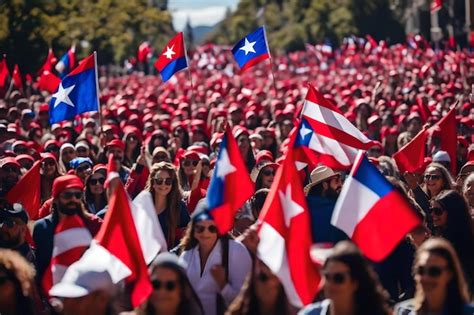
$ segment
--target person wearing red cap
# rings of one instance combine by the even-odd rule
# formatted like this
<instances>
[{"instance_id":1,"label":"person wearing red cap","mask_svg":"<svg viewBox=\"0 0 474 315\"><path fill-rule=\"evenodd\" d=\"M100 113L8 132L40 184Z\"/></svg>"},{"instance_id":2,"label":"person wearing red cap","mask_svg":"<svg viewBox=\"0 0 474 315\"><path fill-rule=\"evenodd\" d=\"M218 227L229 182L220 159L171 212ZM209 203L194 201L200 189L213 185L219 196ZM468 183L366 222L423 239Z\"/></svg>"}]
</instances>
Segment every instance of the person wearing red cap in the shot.
<instances>
[{"instance_id":1,"label":"person wearing red cap","mask_svg":"<svg viewBox=\"0 0 474 315\"><path fill-rule=\"evenodd\" d=\"M124 135L123 140L125 145L124 152L124 159L123 164L127 167L131 168L140 154L140 149L142 145L142 138L139 129L135 127L131 126L127 126Z\"/></svg>"},{"instance_id":2,"label":"person wearing red cap","mask_svg":"<svg viewBox=\"0 0 474 315\"><path fill-rule=\"evenodd\" d=\"M33 236L36 246L36 267L38 279L42 279L44 273L50 262L53 253L54 235L55 228L62 220L68 216L78 215L83 221L88 230L94 235L99 231L101 220L97 217L88 213L82 202L84 185L80 178L75 175L64 175L56 178L53 183L52 196L51 213L46 217L35 222L33 232Z\"/></svg>"},{"instance_id":3,"label":"person wearing red cap","mask_svg":"<svg viewBox=\"0 0 474 315\"><path fill-rule=\"evenodd\" d=\"M17 162L15 158L11 157L7 157L0 159L0 197L5 196L11 188L13 188L19 180L21 176L21 165Z\"/></svg>"},{"instance_id":4,"label":"person wearing red cap","mask_svg":"<svg viewBox=\"0 0 474 315\"><path fill-rule=\"evenodd\" d=\"M107 159L110 154L112 154L116 164L115 166L118 171L119 169L119 175L121 180L123 184L125 184L130 175L131 170L127 167L123 165L124 158L125 144L120 139L115 139L109 142L108 142L104 149L104 156L100 159L103 163L107 163Z\"/></svg>"}]
</instances>

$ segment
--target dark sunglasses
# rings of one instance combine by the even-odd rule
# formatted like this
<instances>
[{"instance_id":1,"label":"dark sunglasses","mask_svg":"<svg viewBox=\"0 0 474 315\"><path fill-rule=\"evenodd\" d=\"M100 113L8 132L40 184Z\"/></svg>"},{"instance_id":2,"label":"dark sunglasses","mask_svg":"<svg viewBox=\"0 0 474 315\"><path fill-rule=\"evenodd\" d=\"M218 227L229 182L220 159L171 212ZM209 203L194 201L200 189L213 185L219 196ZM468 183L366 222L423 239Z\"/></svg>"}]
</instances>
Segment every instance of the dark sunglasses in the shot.
<instances>
[{"instance_id":1,"label":"dark sunglasses","mask_svg":"<svg viewBox=\"0 0 474 315\"><path fill-rule=\"evenodd\" d=\"M172 291L176 289L176 282L174 281L166 281L156 280L152 280L151 283L152 285L154 290L159 290L163 287L164 288L168 291Z\"/></svg>"},{"instance_id":2,"label":"dark sunglasses","mask_svg":"<svg viewBox=\"0 0 474 315\"><path fill-rule=\"evenodd\" d=\"M16 167L9 166L11 167L5 166L7 167L2 167L2 171L3 170L8 173L18 173L19 171L20 170Z\"/></svg>"},{"instance_id":3,"label":"dark sunglasses","mask_svg":"<svg viewBox=\"0 0 474 315\"><path fill-rule=\"evenodd\" d=\"M99 182L102 186L105 182L105 178L101 178L95 179L93 178L89 180L89 183L92 185L97 185Z\"/></svg>"},{"instance_id":4,"label":"dark sunglasses","mask_svg":"<svg viewBox=\"0 0 474 315\"><path fill-rule=\"evenodd\" d=\"M262 170L262 174L265 176L271 176L271 175L275 176L276 172L274 170L270 169L264 169L266 170Z\"/></svg>"},{"instance_id":5,"label":"dark sunglasses","mask_svg":"<svg viewBox=\"0 0 474 315\"><path fill-rule=\"evenodd\" d=\"M63 198L68 200L71 199L73 198L71 197L75 197L77 199L81 199L83 194L82 192L65 192L61 194Z\"/></svg>"},{"instance_id":6,"label":"dark sunglasses","mask_svg":"<svg viewBox=\"0 0 474 315\"><path fill-rule=\"evenodd\" d=\"M184 160L183 162L183 166L197 166L197 164L200 162L196 160Z\"/></svg>"},{"instance_id":7,"label":"dark sunglasses","mask_svg":"<svg viewBox=\"0 0 474 315\"><path fill-rule=\"evenodd\" d=\"M429 266L431 267L423 266L418 266L417 271L416 269L417 274L421 276L426 275L430 277L436 278L440 276L444 270L448 269L447 267L435 266Z\"/></svg>"},{"instance_id":8,"label":"dark sunglasses","mask_svg":"<svg viewBox=\"0 0 474 315\"><path fill-rule=\"evenodd\" d=\"M152 158L154 159L152 160L157 161L163 161L167 160L167 156L163 155L158 155Z\"/></svg>"},{"instance_id":9,"label":"dark sunglasses","mask_svg":"<svg viewBox=\"0 0 474 315\"><path fill-rule=\"evenodd\" d=\"M437 216L441 216L445 211L444 209L436 207L434 207L429 209L430 213L431 213Z\"/></svg>"},{"instance_id":10,"label":"dark sunglasses","mask_svg":"<svg viewBox=\"0 0 474 315\"><path fill-rule=\"evenodd\" d=\"M54 160L46 160L42 162L42 165L43 167L48 166L54 166L56 164Z\"/></svg>"},{"instance_id":11,"label":"dark sunglasses","mask_svg":"<svg viewBox=\"0 0 474 315\"><path fill-rule=\"evenodd\" d=\"M424 177L425 181L434 180L438 180L442 178L440 175L430 174L425 174Z\"/></svg>"},{"instance_id":12,"label":"dark sunglasses","mask_svg":"<svg viewBox=\"0 0 474 315\"><path fill-rule=\"evenodd\" d=\"M157 185L163 185L163 184L167 186L171 186L173 181L172 180L171 178L165 178L167 179L159 178L154 178L154 183Z\"/></svg>"},{"instance_id":13,"label":"dark sunglasses","mask_svg":"<svg viewBox=\"0 0 474 315\"><path fill-rule=\"evenodd\" d=\"M87 149L83 147L80 147L75 150L79 153L80 151L82 153L83 152L87 152Z\"/></svg>"},{"instance_id":14,"label":"dark sunglasses","mask_svg":"<svg viewBox=\"0 0 474 315\"><path fill-rule=\"evenodd\" d=\"M258 272L257 279L261 282L266 282L268 281L270 277L266 273L260 272L259 274Z\"/></svg>"},{"instance_id":15,"label":"dark sunglasses","mask_svg":"<svg viewBox=\"0 0 474 315\"><path fill-rule=\"evenodd\" d=\"M196 233L203 233L206 229L211 233L217 233L217 227L215 225L211 225L206 227L206 226L199 225L195 225L195 229Z\"/></svg>"},{"instance_id":16,"label":"dark sunglasses","mask_svg":"<svg viewBox=\"0 0 474 315\"><path fill-rule=\"evenodd\" d=\"M84 166L82 166L77 168L76 171L77 172L84 172L91 169L92 168L88 165Z\"/></svg>"},{"instance_id":17,"label":"dark sunglasses","mask_svg":"<svg viewBox=\"0 0 474 315\"><path fill-rule=\"evenodd\" d=\"M338 272L334 273L323 273L323 275L327 282L330 282L336 284L343 284L348 278L348 273L341 272Z\"/></svg>"},{"instance_id":18,"label":"dark sunglasses","mask_svg":"<svg viewBox=\"0 0 474 315\"><path fill-rule=\"evenodd\" d=\"M59 151L59 147L54 146L50 146L44 151L51 152L57 152Z\"/></svg>"}]
</instances>

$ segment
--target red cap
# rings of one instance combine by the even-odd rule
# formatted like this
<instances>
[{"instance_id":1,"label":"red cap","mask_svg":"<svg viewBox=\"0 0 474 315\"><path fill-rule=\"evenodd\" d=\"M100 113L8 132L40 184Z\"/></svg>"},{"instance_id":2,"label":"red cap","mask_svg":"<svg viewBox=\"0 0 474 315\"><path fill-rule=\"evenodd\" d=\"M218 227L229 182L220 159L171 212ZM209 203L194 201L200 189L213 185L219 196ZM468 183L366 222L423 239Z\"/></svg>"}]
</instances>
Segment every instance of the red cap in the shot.
<instances>
[{"instance_id":1,"label":"red cap","mask_svg":"<svg viewBox=\"0 0 474 315\"><path fill-rule=\"evenodd\" d=\"M30 155L26 154L21 154L17 156L16 155L15 160L19 162L21 160L25 159L29 160L33 162L35 161Z\"/></svg>"},{"instance_id":2,"label":"red cap","mask_svg":"<svg viewBox=\"0 0 474 315\"><path fill-rule=\"evenodd\" d=\"M201 160L199 154L193 151L187 151L182 155L181 160L187 159L194 160L198 161Z\"/></svg>"},{"instance_id":3,"label":"red cap","mask_svg":"<svg viewBox=\"0 0 474 315\"><path fill-rule=\"evenodd\" d=\"M106 149L110 147L116 147L122 150L123 152L125 149L125 145L122 141L118 139L114 139L107 143L106 147L105 147Z\"/></svg>"},{"instance_id":4,"label":"red cap","mask_svg":"<svg viewBox=\"0 0 474 315\"><path fill-rule=\"evenodd\" d=\"M267 150L262 150L258 152L256 156L256 164L259 164L264 161L269 161L274 162L274 158L271 152Z\"/></svg>"},{"instance_id":5,"label":"red cap","mask_svg":"<svg viewBox=\"0 0 474 315\"><path fill-rule=\"evenodd\" d=\"M76 188L82 190L84 186L81 180L78 176L74 175L64 175L56 178L53 183L52 194L53 198L55 198L62 192L67 189Z\"/></svg>"},{"instance_id":6,"label":"red cap","mask_svg":"<svg viewBox=\"0 0 474 315\"><path fill-rule=\"evenodd\" d=\"M7 165L13 165L18 167L19 169L21 166L18 162L14 157L6 157L1 159L0 160L0 168Z\"/></svg>"}]
</instances>

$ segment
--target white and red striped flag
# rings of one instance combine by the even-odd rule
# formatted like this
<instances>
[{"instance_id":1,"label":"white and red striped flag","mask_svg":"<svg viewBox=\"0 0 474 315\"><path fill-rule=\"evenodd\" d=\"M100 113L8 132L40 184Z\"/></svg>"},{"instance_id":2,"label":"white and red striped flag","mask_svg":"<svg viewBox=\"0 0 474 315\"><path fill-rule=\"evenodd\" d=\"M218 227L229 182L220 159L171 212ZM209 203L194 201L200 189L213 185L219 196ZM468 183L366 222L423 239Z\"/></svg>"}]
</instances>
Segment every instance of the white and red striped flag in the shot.
<instances>
[{"instance_id":1,"label":"white and red striped flag","mask_svg":"<svg viewBox=\"0 0 474 315\"><path fill-rule=\"evenodd\" d=\"M52 286L60 282L69 266L78 261L89 246L92 240L92 236L82 220L77 214L72 216L66 216L60 221L55 230L54 239L53 251L50 265L43 276L42 283L45 292L49 292Z\"/></svg>"},{"instance_id":2,"label":"white and red striped flag","mask_svg":"<svg viewBox=\"0 0 474 315\"><path fill-rule=\"evenodd\" d=\"M320 163L324 164L334 169L347 170L351 167L359 150L367 150L374 146L380 146L380 143L369 139L358 129L332 104L318 91L310 84L302 113L302 118L300 126L297 131L295 143L295 159L297 167L300 170L308 165L313 167Z\"/></svg>"}]
</instances>

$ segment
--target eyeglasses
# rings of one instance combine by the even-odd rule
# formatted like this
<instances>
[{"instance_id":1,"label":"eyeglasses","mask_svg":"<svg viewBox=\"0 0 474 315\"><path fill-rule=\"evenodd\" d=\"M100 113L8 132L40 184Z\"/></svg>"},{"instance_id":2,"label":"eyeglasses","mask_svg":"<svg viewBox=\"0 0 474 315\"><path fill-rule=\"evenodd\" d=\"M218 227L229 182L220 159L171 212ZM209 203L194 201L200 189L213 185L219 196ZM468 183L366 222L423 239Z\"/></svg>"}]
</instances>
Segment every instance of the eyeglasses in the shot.
<instances>
[{"instance_id":1,"label":"eyeglasses","mask_svg":"<svg viewBox=\"0 0 474 315\"><path fill-rule=\"evenodd\" d=\"M429 209L430 213L431 213L437 216L441 216L445 211L446 210L441 208L435 207L433 207Z\"/></svg>"},{"instance_id":2,"label":"eyeglasses","mask_svg":"<svg viewBox=\"0 0 474 315\"><path fill-rule=\"evenodd\" d=\"M102 186L105 182L105 178L101 177L103 178L91 178L89 181L90 184L93 185L97 185L99 182Z\"/></svg>"},{"instance_id":3,"label":"eyeglasses","mask_svg":"<svg viewBox=\"0 0 474 315\"><path fill-rule=\"evenodd\" d=\"M176 289L176 282L174 281L166 281L156 280L152 280L151 283L152 285L154 290L159 290L163 287L164 288L168 291L172 291Z\"/></svg>"},{"instance_id":4,"label":"eyeglasses","mask_svg":"<svg viewBox=\"0 0 474 315\"><path fill-rule=\"evenodd\" d=\"M61 195L63 198L67 200L72 199L72 197L75 197L77 199L81 199L83 194L82 192L63 192Z\"/></svg>"},{"instance_id":5,"label":"eyeglasses","mask_svg":"<svg viewBox=\"0 0 474 315\"><path fill-rule=\"evenodd\" d=\"M257 279L261 282L266 282L268 281L270 277L266 273L260 272L259 274L258 272Z\"/></svg>"},{"instance_id":6,"label":"eyeglasses","mask_svg":"<svg viewBox=\"0 0 474 315\"><path fill-rule=\"evenodd\" d=\"M336 284L343 284L347 280L349 275L348 272L341 272L331 273L323 272L323 275L328 283L329 282Z\"/></svg>"},{"instance_id":7,"label":"eyeglasses","mask_svg":"<svg viewBox=\"0 0 474 315\"><path fill-rule=\"evenodd\" d=\"M87 152L87 149L83 147L80 147L75 150L79 153L83 153Z\"/></svg>"},{"instance_id":8,"label":"eyeglasses","mask_svg":"<svg viewBox=\"0 0 474 315\"><path fill-rule=\"evenodd\" d=\"M199 225L195 225L195 229L196 233L203 233L206 229L211 233L217 233L217 227L215 225L211 225L206 227L206 226Z\"/></svg>"},{"instance_id":9,"label":"eyeglasses","mask_svg":"<svg viewBox=\"0 0 474 315\"><path fill-rule=\"evenodd\" d=\"M447 267L437 266L428 266L430 267L424 266L418 266L417 271L416 269L417 274L421 276L426 275L430 277L435 278L440 277L443 271L448 269Z\"/></svg>"},{"instance_id":10,"label":"eyeglasses","mask_svg":"<svg viewBox=\"0 0 474 315\"><path fill-rule=\"evenodd\" d=\"M183 162L183 166L187 167L192 165L193 166L198 166L196 165L200 162L196 160L184 160Z\"/></svg>"},{"instance_id":11,"label":"eyeglasses","mask_svg":"<svg viewBox=\"0 0 474 315\"><path fill-rule=\"evenodd\" d=\"M424 177L425 181L436 180L438 180L442 178L440 175L432 174L425 174Z\"/></svg>"},{"instance_id":12,"label":"eyeglasses","mask_svg":"<svg viewBox=\"0 0 474 315\"><path fill-rule=\"evenodd\" d=\"M173 181L172 180L171 178L154 178L154 181L156 185L163 185L163 184L167 186L171 186Z\"/></svg>"},{"instance_id":13,"label":"eyeglasses","mask_svg":"<svg viewBox=\"0 0 474 315\"><path fill-rule=\"evenodd\" d=\"M262 174L265 176L275 176L275 172L276 173L274 170L270 169L264 169L266 170L262 170Z\"/></svg>"},{"instance_id":14,"label":"eyeglasses","mask_svg":"<svg viewBox=\"0 0 474 315\"><path fill-rule=\"evenodd\" d=\"M56 164L54 160L46 160L42 162L42 165L43 167L48 166L54 166Z\"/></svg>"},{"instance_id":15,"label":"eyeglasses","mask_svg":"<svg viewBox=\"0 0 474 315\"><path fill-rule=\"evenodd\" d=\"M77 168L76 171L77 172L84 172L88 170L91 170L91 167L88 165L84 166L82 166Z\"/></svg>"}]
</instances>

